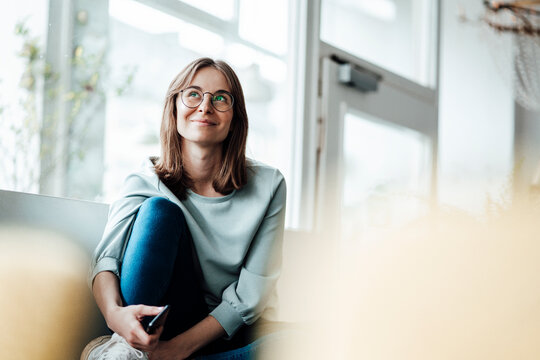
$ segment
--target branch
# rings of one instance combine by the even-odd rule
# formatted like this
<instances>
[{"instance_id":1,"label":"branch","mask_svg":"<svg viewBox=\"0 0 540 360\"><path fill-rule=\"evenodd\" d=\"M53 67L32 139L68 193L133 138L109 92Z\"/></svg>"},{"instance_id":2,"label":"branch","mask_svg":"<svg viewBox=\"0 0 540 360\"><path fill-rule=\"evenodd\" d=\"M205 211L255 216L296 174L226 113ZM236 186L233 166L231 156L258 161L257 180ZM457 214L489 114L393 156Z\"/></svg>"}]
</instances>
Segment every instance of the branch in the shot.
<instances>
[{"instance_id":1,"label":"branch","mask_svg":"<svg viewBox=\"0 0 540 360\"><path fill-rule=\"evenodd\" d=\"M540 15L540 11L533 7L535 5L540 5L540 1L534 0L527 1L507 2L493 2L488 0L484 0L484 6L491 11L496 12L503 10L508 10L512 12L517 16L519 12L533 15Z\"/></svg>"}]
</instances>

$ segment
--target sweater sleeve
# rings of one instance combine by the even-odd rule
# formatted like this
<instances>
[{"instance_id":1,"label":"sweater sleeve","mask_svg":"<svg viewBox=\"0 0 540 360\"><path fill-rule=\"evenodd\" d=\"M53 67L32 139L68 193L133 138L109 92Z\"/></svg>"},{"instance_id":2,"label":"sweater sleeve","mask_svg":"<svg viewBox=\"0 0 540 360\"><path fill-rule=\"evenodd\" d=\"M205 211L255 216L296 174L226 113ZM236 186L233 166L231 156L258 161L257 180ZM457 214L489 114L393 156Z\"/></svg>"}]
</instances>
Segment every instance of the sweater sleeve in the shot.
<instances>
[{"instance_id":1,"label":"sweater sleeve","mask_svg":"<svg viewBox=\"0 0 540 360\"><path fill-rule=\"evenodd\" d=\"M122 190L120 198L112 203L109 210L108 220L101 240L94 252L91 264L89 279L89 285L92 286L95 276L102 271L109 271L119 276L121 266L121 262L137 212L141 205L148 197L152 195L148 188L148 184L140 177L134 174L127 177Z\"/></svg>"},{"instance_id":2,"label":"sweater sleeve","mask_svg":"<svg viewBox=\"0 0 540 360\"><path fill-rule=\"evenodd\" d=\"M276 170L274 177L275 189L270 201L265 215L252 241L248 252L243 263L238 279L225 288L222 294L222 301L210 314L219 322L226 332L229 338L236 333L242 325L254 323L261 315L274 291L281 271L282 257L282 250L285 216L286 192L286 185L282 175Z\"/></svg>"}]
</instances>

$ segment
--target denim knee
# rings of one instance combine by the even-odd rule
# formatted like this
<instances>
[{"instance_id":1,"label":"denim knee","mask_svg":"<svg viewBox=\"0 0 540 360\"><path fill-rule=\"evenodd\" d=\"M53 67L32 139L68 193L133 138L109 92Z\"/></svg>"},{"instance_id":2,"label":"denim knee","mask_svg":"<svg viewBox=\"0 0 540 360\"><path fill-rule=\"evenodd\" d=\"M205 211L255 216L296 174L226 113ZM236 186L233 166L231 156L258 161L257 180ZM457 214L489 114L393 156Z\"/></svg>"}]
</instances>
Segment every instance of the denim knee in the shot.
<instances>
[{"instance_id":1,"label":"denim knee","mask_svg":"<svg viewBox=\"0 0 540 360\"><path fill-rule=\"evenodd\" d=\"M145 243L154 241L155 237L165 240L175 241L180 236L185 233L187 226L184 215L181 209L178 205L163 197L151 197L144 201L138 211L130 240L134 237L137 238L137 242Z\"/></svg>"},{"instance_id":2,"label":"denim knee","mask_svg":"<svg viewBox=\"0 0 540 360\"><path fill-rule=\"evenodd\" d=\"M145 213L149 213L154 215L161 215L166 214L179 215L183 218L183 214L181 210L178 205L167 199L163 197L150 197L144 201L139 210L137 214Z\"/></svg>"},{"instance_id":3,"label":"denim knee","mask_svg":"<svg viewBox=\"0 0 540 360\"><path fill-rule=\"evenodd\" d=\"M168 199L163 197L155 196L149 198L144 201L139 210L140 211L164 212L176 211L181 209L177 205Z\"/></svg>"}]
</instances>

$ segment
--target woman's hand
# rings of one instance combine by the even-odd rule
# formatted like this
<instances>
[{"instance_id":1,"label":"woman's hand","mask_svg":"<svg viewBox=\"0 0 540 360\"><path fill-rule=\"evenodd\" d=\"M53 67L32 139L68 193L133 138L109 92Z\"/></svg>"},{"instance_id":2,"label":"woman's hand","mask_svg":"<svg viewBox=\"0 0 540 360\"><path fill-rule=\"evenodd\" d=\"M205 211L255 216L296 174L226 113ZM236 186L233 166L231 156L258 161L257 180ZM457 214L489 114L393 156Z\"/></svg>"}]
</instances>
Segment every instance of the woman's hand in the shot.
<instances>
[{"instance_id":1,"label":"woman's hand","mask_svg":"<svg viewBox=\"0 0 540 360\"><path fill-rule=\"evenodd\" d=\"M149 335L143 328L140 322L145 316L155 316L161 311L162 307L147 306L145 305L122 306L118 277L110 271L103 271L96 275L93 284L93 293L99 308L104 316L109 328L124 338L131 346L142 351L148 352L154 350L158 343L162 328L158 328L155 334Z\"/></svg>"},{"instance_id":2,"label":"woman's hand","mask_svg":"<svg viewBox=\"0 0 540 360\"><path fill-rule=\"evenodd\" d=\"M143 305L133 305L124 307L120 306L115 307L108 312L106 316L107 325L112 330L123 337L132 347L145 352L151 352L157 347L163 327L158 328L154 334L150 335L144 330L141 324L141 320L146 316L156 316L162 309L162 307L149 306Z\"/></svg>"}]
</instances>

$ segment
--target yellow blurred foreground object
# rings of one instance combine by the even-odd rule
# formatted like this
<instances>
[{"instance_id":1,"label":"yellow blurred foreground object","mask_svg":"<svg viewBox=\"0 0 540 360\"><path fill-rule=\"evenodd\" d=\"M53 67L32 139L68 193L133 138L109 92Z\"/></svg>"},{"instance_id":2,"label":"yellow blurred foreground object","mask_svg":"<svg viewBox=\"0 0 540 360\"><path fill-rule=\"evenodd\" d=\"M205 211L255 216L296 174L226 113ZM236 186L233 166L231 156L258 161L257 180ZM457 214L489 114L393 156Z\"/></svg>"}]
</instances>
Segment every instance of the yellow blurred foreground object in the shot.
<instances>
[{"instance_id":1,"label":"yellow blurred foreground object","mask_svg":"<svg viewBox=\"0 0 540 360\"><path fill-rule=\"evenodd\" d=\"M461 212L439 211L388 236L367 241L359 237L355 244L343 244L335 263L327 262L329 250L309 249L319 261L309 277L289 291L295 291L304 303L289 305L310 311L309 326L298 339L280 347L281 359L454 360L540 360L540 213L538 206L524 207L516 206L478 219ZM333 240L319 242L327 247ZM298 271L305 271L300 264Z\"/></svg>"},{"instance_id":2,"label":"yellow blurred foreground object","mask_svg":"<svg viewBox=\"0 0 540 360\"><path fill-rule=\"evenodd\" d=\"M0 333L0 359L21 360L36 359L49 360L75 359L79 357L90 314L91 298L85 281L88 268L88 259L84 252L68 239L58 234L43 230L8 226L2 226L0 231L0 307L2 311Z\"/></svg>"}]
</instances>

